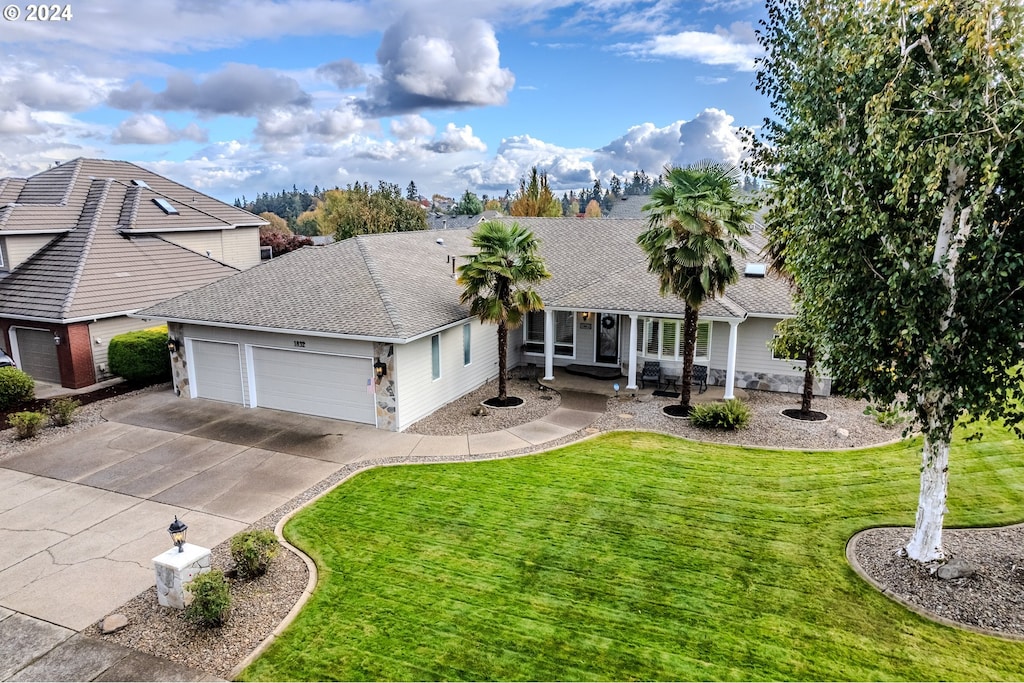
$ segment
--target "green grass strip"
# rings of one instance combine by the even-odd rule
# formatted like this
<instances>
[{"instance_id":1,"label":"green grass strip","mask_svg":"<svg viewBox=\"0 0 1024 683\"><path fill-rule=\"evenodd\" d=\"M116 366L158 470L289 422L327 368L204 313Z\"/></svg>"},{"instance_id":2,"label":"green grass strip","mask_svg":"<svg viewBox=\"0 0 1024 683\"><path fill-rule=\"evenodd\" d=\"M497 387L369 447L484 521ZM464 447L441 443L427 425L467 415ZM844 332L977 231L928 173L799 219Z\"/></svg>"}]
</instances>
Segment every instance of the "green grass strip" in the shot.
<instances>
[{"instance_id":1,"label":"green grass strip","mask_svg":"<svg viewBox=\"0 0 1024 683\"><path fill-rule=\"evenodd\" d=\"M846 452L797 452L702 444L649 433L615 433L540 455L481 463L381 468L360 474L296 516L284 529L288 539L313 557L322 573L316 592L291 627L243 675L244 680L1008 680L1024 676L1024 645L934 624L881 596L852 572L845 560L844 547L851 534L868 526L913 524L920 453L919 441ZM959 443L952 454L949 526L999 525L1024 520L1024 445L1005 431L988 426L983 442Z\"/></svg>"}]
</instances>

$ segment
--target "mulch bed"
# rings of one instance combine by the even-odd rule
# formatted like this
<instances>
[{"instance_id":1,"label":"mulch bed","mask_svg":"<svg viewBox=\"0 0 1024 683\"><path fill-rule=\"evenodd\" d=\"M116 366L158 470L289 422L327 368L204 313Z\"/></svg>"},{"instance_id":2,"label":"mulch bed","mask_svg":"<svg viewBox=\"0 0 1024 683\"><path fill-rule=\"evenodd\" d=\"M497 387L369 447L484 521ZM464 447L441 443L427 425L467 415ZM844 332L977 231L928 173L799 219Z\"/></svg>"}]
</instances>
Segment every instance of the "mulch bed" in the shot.
<instances>
[{"instance_id":1,"label":"mulch bed","mask_svg":"<svg viewBox=\"0 0 1024 683\"><path fill-rule=\"evenodd\" d=\"M503 400L497 397L487 399L483 402L485 406L496 408L509 408L522 406L525 400L519 397L510 396Z\"/></svg>"},{"instance_id":2,"label":"mulch bed","mask_svg":"<svg viewBox=\"0 0 1024 683\"><path fill-rule=\"evenodd\" d=\"M797 409L785 409L781 411L783 415L791 419L807 421L822 421L828 419L828 414L818 411L810 411L806 414L801 413L800 409Z\"/></svg>"},{"instance_id":3,"label":"mulch bed","mask_svg":"<svg viewBox=\"0 0 1024 683\"><path fill-rule=\"evenodd\" d=\"M66 394L78 401L83 405L125 394L151 385L151 382L130 382L126 381L85 393L75 394ZM25 411L34 411L45 412L49 403L57 397L45 399L34 399L5 410L0 410L0 430L9 428L8 416L13 413Z\"/></svg>"}]
</instances>

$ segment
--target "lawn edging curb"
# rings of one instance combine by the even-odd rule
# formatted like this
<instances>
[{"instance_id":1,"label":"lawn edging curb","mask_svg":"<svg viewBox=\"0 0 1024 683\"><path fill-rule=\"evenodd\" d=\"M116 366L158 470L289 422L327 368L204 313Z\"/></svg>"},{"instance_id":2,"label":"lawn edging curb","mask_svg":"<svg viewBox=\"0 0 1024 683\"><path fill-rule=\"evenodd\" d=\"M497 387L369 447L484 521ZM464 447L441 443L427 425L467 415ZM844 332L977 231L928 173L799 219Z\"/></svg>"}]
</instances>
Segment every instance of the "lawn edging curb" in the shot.
<instances>
[{"instance_id":1,"label":"lawn edging curb","mask_svg":"<svg viewBox=\"0 0 1024 683\"><path fill-rule=\"evenodd\" d=\"M850 538L846 545L845 552L846 558L853 571L885 597L899 604L913 612L934 622L950 627L1013 642L1024 642L1024 635L1011 634L953 620L942 616L937 613L927 609L900 595L891 591L885 586L877 581L865 571L856 558L856 548L858 540L861 536L877 527L860 530ZM912 527L896 527L910 531ZM1021 525L1007 525L1008 528Z\"/></svg>"}]
</instances>

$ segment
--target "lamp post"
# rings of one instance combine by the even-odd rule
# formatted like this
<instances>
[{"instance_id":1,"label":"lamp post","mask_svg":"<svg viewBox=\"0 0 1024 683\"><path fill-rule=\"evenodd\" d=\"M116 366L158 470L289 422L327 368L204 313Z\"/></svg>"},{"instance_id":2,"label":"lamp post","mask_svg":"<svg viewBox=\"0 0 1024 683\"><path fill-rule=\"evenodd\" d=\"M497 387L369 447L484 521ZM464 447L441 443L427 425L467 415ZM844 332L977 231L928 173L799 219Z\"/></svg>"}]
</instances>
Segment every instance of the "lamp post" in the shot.
<instances>
[{"instance_id":1,"label":"lamp post","mask_svg":"<svg viewBox=\"0 0 1024 683\"><path fill-rule=\"evenodd\" d=\"M168 529L173 544L178 548L178 552L182 553L186 538L187 526L186 524L182 522L175 516L174 520Z\"/></svg>"},{"instance_id":2,"label":"lamp post","mask_svg":"<svg viewBox=\"0 0 1024 683\"><path fill-rule=\"evenodd\" d=\"M182 609L191 601L191 595L186 588L196 576L211 571L211 550L186 542L186 534L188 526L176 517L167 530L174 546L153 559L158 600L161 606Z\"/></svg>"}]
</instances>

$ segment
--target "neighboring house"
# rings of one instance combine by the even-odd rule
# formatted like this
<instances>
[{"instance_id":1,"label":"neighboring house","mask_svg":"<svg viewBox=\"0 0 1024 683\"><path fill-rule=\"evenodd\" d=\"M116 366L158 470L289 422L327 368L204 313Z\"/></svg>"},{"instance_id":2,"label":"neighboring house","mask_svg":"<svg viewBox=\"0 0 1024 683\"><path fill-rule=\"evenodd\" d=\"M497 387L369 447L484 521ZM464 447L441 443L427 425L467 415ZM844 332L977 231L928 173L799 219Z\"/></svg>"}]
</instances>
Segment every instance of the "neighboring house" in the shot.
<instances>
[{"instance_id":1,"label":"neighboring house","mask_svg":"<svg viewBox=\"0 0 1024 683\"><path fill-rule=\"evenodd\" d=\"M112 335L161 323L129 317L132 312L260 263L258 229L267 221L128 162L78 158L50 168L29 178L0 178L0 339L22 369L39 381L58 383L67 388L80 388L110 377L106 348Z\"/></svg>"},{"instance_id":2,"label":"neighboring house","mask_svg":"<svg viewBox=\"0 0 1024 683\"><path fill-rule=\"evenodd\" d=\"M436 212L431 212L427 214L427 222L429 230L440 230L463 229L472 228L482 222L495 219L502 216L498 211L489 210L477 215L454 215L443 214Z\"/></svg>"},{"instance_id":3,"label":"neighboring house","mask_svg":"<svg viewBox=\"0 0 1024 683\"><path fill-rule=\"evenodd\" d=\"M355 421L399 431L497 375L496 328L469 316L468 307L460 305L456 269L471 251L469 230L360 235L323 248L298 250L242 273L140 311L138 315L168 320L174 352L175 391L185 397L201 397ZM622 369L627 389L633 388L645 360L656 360L667 368L682 365L678 347L684 308L679 298L658 296L658 283L635 239L647 224L641 219L580 221L574 218L515 218L539 237L541 252L553 276L537 286L547 309L529 316L525 326L510 335L509 366L536 364L551 378L555 366L580 365ZM756 277L744 277L721 298L702 308L696 362L709 366L711 381L726 385L728 397L734 386L799 392L803 374L790 361L774 359L767 345L777 321L793 315L787 284L755 267ZM753 253L760 247L757 234L748 242ZM818 389L828 393L828 379Z\"/></svg>"}]
</instances>

